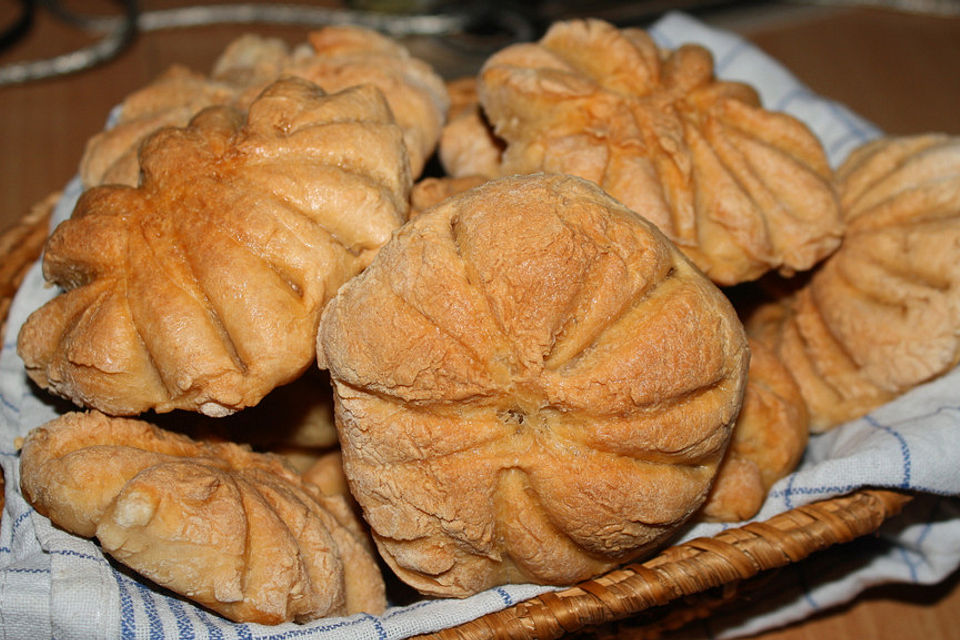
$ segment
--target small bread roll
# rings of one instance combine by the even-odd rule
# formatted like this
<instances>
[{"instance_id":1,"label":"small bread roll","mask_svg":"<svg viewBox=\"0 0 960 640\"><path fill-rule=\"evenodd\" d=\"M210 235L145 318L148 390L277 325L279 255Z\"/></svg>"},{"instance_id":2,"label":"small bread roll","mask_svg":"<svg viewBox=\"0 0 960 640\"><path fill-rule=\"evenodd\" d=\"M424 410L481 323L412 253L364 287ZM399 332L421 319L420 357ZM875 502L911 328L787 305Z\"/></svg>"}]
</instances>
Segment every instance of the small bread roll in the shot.
<instances>
[{"instance_id":1,"label":"small bread roll","mask_svg":"<svg viewBox=\"0 0 960 640\"><path fill-rule=\"evenodd\" d=\"M815 272L808 283L793 296L760 308L748 318L750 333L773 348L797 380L811 414L811 430L820 432L861 416L919 384L944 374L960 363L960 137L928 134L914 136L881 138L854 151L837 172L846 232L842 247Z\"/></svg>"},{"instance_id":2,"label":"small bread roll","mask_svg":"<svg viewBox=\"0 0 960 640\"><path fill-rule=\"evenodd\" d=\"M448 82L446 86L451 102L448 118L441 132L438 148L438 159L447 174L455 178L470 176L497 177L500 173L500 162L505 143L496 137L482 110L477 93L477 79L471 75Z\"/></svg>"},{"instance_id":3,"label":"small bread roll","mask_svg":"<svg viewBox=\"0 0 960 640\"><path fill-rule=\"evenodd\" d=\"M536 175L497 179L451 198L406 223L364 272L344 286L324 311L318 336L318 358L331 374L346 477L384 558L400 578L426 594L463 597L508 581L565 585L595 575L658 547L702 504L726 446L742 397L749 357L743 329L727 299L655 227L587 181L570 176Z\"/></svg>"},{"instance_id":4,"label":"small bread roll","mask_svg":"<svg viewBox=\"0 0 960 640\"><path fill-rule=\"evenodd\" d=\"M754 279L773 269L788 274L808 269L839 246L842 228L830 166L820 142L802 122L788 115L764 110L755 91L747 85L715 79L711 54L701 46L687 44L673 51L661 51L645 31L619 28L594 18L554 23L539 42L513 45L488 58L480 73L478 91L483 113L504 144L499 175L544 171L576 175L597 183L620 202L652 221L714 281L725 286Z\"/></svg>"},{"instance_id":5,"label":"small bread roll","mask_svg":"<svg viewBox=\"0 0 960 640\"><path fill-rule=\"evenodd\" d=\"M247 35L229 47L215 65L213 78L226 78L237 81L237 68L248 74L251 67L258 70L253 77L301 77L332 93L360 85L374 86L382 92L403 134L409 156L412 176L419 176L437 144L449 107L449 98L444 82L428 63L411 55L405 47L395 40L373 30L354 26L336 25L309 32L308 45L299 47L284 58L279 56L273 41ZM254 98L262 88L254 83L239 95L238 104L242 106ZM245 76L241 80L250 83L251 79Z\"/></svg>"},{"instance_id":6,"label":"small bread roll","mask_svg":"<svg viewBox=\"0 0 960 640\"><path fill-rule=\"evenodd\" d=\"M137 420L109 417L95 412L67 414L30 432L21 451L21 486L24 497L41 513L66 530L80 536L97 537L104 551L154 582L186 596L232 620L270 624L361 612L380 613L385 607L385 587L363 530L343 497L325 494L305 482L277 456L258 454L231 443L200 443Z\"/></svg>"},{"instance_id":7,"label":"small bread roll","mask_svg":"<svg viewBox=\"0 0 960 640\"><path fill-rule=\"evenodd\" d=\"M386 36L364 28L336 26L310 33L309 42L292 52L283 40L247 34L230 43L217 60L209 77L178 65L172 66L152 82L124 98L112 127L93 136L85 147L79 168L84 188L105 184L138 185L140 174L138 155L142 142L163 127L184 127L202 109L215 105L227 105L245 110L268 85L286 76L298 76L312 81L329 94L361 84L370 84L381 90L402 131L414 176L419 175L438 142L449 102L444 82L426 62L411 56L403 46Z\"/></svg>"},{"instance_id":8,"label":"small bread roll","mask_svg":"<svg viewBox=\"0 0 960 640\"><path fill-rule=\"evenodd\" d=\"M734 426L732 438L725 457L718 470L714 485L703 509L702 516L707 520L731 522L747 520L759 511L772 485L793 471L801 459L808 440L809 428L809 416L799 389L791 374L769 349L754 340L749 340L751 356L747 384L742 407Z\"/></svg>"},{"instance_id":9,"label":"small bread roll","mask_svg":"<svg viewBox=\"0 0 960 640\"><path fill-rule=\"evenodd\" d=\"M285 79L268 87L244 114L228 107L212 107L199 113L185 129L164 129L147 140L140 157L144 177L139 187L103 186L83 192L71 218L59 225L46 244L43 261L44 277L65 291L31 315L20 331L17 347L31 378L39 385L84 406L117 416L181 408L219 417L256 404L269 391L298 377L314 362L316 329L322 307L342 283L360 271L406 217L411 181L402 134L378 89L366 85L330 95L302 79Z\"/></svg>"}]
</instances>

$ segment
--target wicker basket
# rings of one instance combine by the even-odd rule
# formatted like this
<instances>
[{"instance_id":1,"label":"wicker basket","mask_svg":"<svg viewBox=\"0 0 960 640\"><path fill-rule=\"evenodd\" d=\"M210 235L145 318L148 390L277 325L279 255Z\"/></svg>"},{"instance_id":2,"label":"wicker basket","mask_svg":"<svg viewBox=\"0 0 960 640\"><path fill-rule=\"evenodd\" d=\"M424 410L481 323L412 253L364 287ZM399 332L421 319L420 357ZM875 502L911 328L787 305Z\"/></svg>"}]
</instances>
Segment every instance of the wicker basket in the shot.
<instances>
[{"instance_id":1,"label":"wicker basket","mask_svg":"<svg viewBox=\"0 0 960 640\"><path fill-rule=\"evenodd\" d=\"M678 628L736 599L750 579L759 577L761 573L801 561L813 553L876 531L885 520L898 513L911 498L903 493L881 490L861 490L848 495L796 508L767 520L724 531L714 537L696 539L668 548L646 562L631 564L562 591L550 592L430 636L447 640L475 640L491 638L532 639L552 639L571 633L632 618L642 623L630 633L631 638L656 637L666 630ZM0 235L0 315L3 331L10 303L25 274L40 253L47 234L51 212L59 194L53 194L33 208L18 223ZM657 614L646 624L643 615L654 610Z\"/></svg>"}]
</instances>

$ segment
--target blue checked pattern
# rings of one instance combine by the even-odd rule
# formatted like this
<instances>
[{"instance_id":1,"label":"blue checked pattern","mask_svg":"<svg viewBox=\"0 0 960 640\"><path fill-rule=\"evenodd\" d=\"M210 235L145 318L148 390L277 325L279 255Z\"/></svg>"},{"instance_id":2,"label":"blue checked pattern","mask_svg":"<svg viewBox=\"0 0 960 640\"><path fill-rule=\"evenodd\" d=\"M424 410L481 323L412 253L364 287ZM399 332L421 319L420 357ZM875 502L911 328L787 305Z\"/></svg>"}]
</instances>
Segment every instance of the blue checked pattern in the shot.
<instances>
[{"instance_id":1,"label":"blue checked pattern","mask_svg":"<svg viewBox=\"0 0 960 640\"><path fill-rule=\"evenodd\" d=\"M0 461L7 480L5 513L0 521L0 635L5 638L95 638L231 640L355 639L392 640L453 626L543 592L545 588L526 585L503 586L464 600L424 600L405 607L392 607L382 616L359 615L277 627L230 623L179 598L155 590L103 556L95 543L63 533L38 514L20 497L16 438L56 415L52 404L27 383L13 340L26 315L51 296L35 266L10 309L7 339L0 354ZM827 552L782 572L782 604L772 611L759 611L747 617L711 619L702 629L706 637L728 637L751 633L804 618L812 612L848 601L867 586L892 581L935 583L960 565L960 393L960 369L915 391L864 418L812 439L801 468L775 486L757 519L764 519L804 503L846 493L863 486L885 486L918 493L903 516L885 526L879 539L852 559ZM834 166L851 150L881 132L841 105L814 95L776 62L737 36L710 28L684 14L670 14L650 29L661 45L672 48L685 42L702 42L714 52L718 76L752 83L768 108L785 111L805 121L821 139ZM80 188L76 180L69 184L54 219L67 218ZM728 525L698 525L684 538L715 535Z\"/></svg>"}]
</instances>

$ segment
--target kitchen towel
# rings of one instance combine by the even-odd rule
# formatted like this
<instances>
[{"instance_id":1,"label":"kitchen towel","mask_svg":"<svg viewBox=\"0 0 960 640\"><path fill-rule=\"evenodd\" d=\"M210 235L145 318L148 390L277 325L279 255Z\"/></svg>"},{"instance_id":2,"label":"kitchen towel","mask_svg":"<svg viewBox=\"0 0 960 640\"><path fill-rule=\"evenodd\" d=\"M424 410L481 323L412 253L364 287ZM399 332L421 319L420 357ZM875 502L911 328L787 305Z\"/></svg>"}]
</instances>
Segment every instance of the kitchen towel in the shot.
<instances>
[{"instance_id":1,"label":"kitchen towel","mask_svg":"<svg viewBox=\"0 0 960 640\"><path fill-rule=\"evenodd\" d=\"M95 543L60 531L25 502L19 492L19 460L15 440L68 408L29 383L15 349L16 334L27 315L57 292L44 286L38 264L27 275L10 309L7 332L0 358L0 460L6 479L5 507L0 522L0 637L20 640L27 638L83 639L97 638L296 639L398 639L453 626L544 592L545 587L518 585L502 586L463 600L424 599L405 606L393 605L381 616L360 615L272 627L232 623L151 586L103 555ZM870 544L857 546L858 553L818 556L783 571L777 593L736 614L715 616L691 627L690 634L711 637L734 637L782 625L848 601L869 586L889 582L936 583L960 566L960 374L959 370L916 389L864 417L812 439L801 467L774 487L757 519L761 520L805 503L844 494L863 486L900 488L918 495L903 515L890 520ZM790 113L806 122L821 140L835 166L854 148L882 132L843 106L812 93L779 64L739 36L711 27L683 13L670 13L649 29L661 46L673 48L688 42L702 43L714 53L718 77L745 81L757 88L766 108ZM54 214L55 222L69 216L80 190L78 179L68 184ZM691 528L683 539L717 534L725 525L705 524Z\"/></svg>"}]
</instances>

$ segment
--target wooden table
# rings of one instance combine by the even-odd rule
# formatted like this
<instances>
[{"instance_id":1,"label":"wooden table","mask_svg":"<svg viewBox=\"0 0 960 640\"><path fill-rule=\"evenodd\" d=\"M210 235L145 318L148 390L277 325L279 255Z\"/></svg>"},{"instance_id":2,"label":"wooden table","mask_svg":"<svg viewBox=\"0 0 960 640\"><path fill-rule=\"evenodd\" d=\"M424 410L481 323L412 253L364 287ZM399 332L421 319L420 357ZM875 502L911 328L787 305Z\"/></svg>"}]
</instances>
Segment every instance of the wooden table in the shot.
<instances>
[{"instance_id":1,"label":"wooden table","mask_svg":"<svg viewBox=\"0 0 960 640\"><path fill-rule=\"evenodd\" d=\"M703 15L705 21L739 32L781 61L816 92L844 103L889 133L905 134L935 131L960 134L960 18L933 17L878 10L777 5ZM110 108L173 63L181 63L205 72L225 45L248 27L218 26L144 34L118 58L96 69L73 76L0 90L0 230L14 224L33 204L64 185L75 172L86 139L101 129ZM960 639L960 578L956 575L934 587L889 586L868 593L850 605L794 627L765 634L761 638L783 640L842 637L886 640L920 637L931 640ZM40 13L30 34L13 48L0 53L0 64L56 54L91 42L91 38ZM297 43L303 39L303 29L264 26L255 30ZM0 24L12 20L16 3L0 4ZM143 3L146 8L184 4L160 0ZM112 6L105 2L90 2L95 9Z\"/></svg>"}]
</instances>

